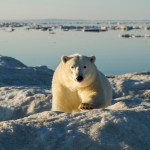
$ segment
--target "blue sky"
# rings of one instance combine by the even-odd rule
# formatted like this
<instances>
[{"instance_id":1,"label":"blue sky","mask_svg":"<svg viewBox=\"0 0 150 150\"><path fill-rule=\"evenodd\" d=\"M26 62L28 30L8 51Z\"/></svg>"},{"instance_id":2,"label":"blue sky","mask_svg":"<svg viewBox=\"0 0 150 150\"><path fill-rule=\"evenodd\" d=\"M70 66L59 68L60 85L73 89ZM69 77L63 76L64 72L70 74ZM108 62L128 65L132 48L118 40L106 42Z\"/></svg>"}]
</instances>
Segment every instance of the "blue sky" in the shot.
<instances>
[{"instance_id":1,"label":"blue sky","mask_svg":"<svg viewBox=\"0 0 150 150\"><path fill-rule=\"evenodd\" d=\"M0 0L0 19L40 19L55 18L76 19L89 19L93 20L98 19L98 20L105 19L150 19L150 0Z\"/></svg>"}]
</instances>

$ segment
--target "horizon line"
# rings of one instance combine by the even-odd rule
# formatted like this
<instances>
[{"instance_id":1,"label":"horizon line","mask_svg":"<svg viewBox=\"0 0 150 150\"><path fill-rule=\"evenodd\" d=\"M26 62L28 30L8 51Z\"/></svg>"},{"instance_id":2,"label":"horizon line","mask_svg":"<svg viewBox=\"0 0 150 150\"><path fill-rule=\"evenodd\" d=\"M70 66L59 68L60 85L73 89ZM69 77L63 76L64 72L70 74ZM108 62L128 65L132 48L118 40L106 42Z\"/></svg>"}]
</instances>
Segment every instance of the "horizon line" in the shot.
<instances>
[{"instance_id":1,"label":"horizon line","mask_svg":"<svg viewBox=\"0 0 150 150\"><path fill-rule=\"evenodd\" d=\"M16 19L12 18L14 19L0 19L0 21L14 21L12 20L16 21L20 21L27 20L25 21L30 20L66 20L70 21L68 20L73 21L150 21L150 19L77 19L71 18L73 19L69 18L34 18L30 19L32 18L28 19L23 18L21 19L22 18Z\"/></svg>"}]
</instances>

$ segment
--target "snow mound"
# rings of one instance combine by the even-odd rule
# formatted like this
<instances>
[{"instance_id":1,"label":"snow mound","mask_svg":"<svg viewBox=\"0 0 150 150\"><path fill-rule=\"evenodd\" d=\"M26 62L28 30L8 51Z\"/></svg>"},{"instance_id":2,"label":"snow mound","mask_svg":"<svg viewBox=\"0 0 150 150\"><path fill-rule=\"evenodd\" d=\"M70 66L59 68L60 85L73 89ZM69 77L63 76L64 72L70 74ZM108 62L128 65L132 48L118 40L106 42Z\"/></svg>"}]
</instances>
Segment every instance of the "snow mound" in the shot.
<instances>
[{"instance_id":1,"label":"snow mound","mask_svg":"<svg viewBox=\"0 0 150 150\"><path fill-rule=\"evenodd\" d=\"M25 65L21 62L11 57L4 56L0 55L0 66L12 68L24 67L28 67Z\"/></svg>"},{"instance_id":2,"label":"snow mound","mask_svg":"<svg viewBox=\"0 0 150 150\"><path fill-rule=\"evenodd\" d=\"M141 150L145 150L149 149L150 143L150 132L149 128L150 124L150 111L149 109L137 111L131 111L127 110L121 111L104 110L98 109L100 110L94 110L83 113L70 114L54 112L45 112L38 114L32 115L29 117L17 120L14 120L0 123L0 148L8 150L23 149L34 150L32 149L40 150L42 149L47 150L51 149L72 150L82 150L99 149L103 150L110 149L119 150L126 149Z\"/></svg>"},{"instance_id":3,"label":"snow mound","mask_svg":"<svg viewBox=\"0 0 150 150\"><path fill-rule=\"evenodd\" d=\"M114 98L127 96L134 97L139 97L145 99L149 99L150 97L150 72L146 72L142 73L132 73L120 75L112 76L109 77L109 80L113 88L114 94Z\"/></svg>"},{"instance_id":4,"label":"snow mound","mask_svg":"<svg viewBox=\"0 0 150 150\"><path fill-rule=\"evenodd\" d=\"M51 99L51 95L49 89L45 87L29 87L21 86L23 87L18 87L14 86L16 87L1 87L0 90L0 121L4 121L9 120L21 118L37 113L50 110L51 109L51 105L50 101Z\"/></svg>"},{"instance_id":5,"label":"snow mound","mask_svg":"<svg viewBox=\"0 0 150 150\"><path fill-rule=\"evenodd\" d=\"M20 86L49 86L49 88L51 84L51 80L53 75L53 71L45 66L33 67L28 67L23 64L19 61L13 58L1 56L0 59L0 86L11 86L9 85L15 86L13 85Z\"/></svg>"}]
</instances>

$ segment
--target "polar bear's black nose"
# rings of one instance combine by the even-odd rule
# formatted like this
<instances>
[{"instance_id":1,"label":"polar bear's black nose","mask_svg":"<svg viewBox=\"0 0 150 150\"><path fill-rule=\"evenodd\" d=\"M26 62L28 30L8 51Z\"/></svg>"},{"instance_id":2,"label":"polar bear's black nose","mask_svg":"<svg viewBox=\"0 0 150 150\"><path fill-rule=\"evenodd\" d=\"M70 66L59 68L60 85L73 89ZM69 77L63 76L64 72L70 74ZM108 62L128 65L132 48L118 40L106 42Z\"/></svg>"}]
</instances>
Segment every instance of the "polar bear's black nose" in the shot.
<instances>
[{"instance_id":1,"label":"polar bear's black nose","mask_svg":"<svg viewBox=\"0 0 150 150\"><path fill-rule=\"evenodd\" d=\"M79 76L76 78L78 82L81 82L83 79L83 77L81 76Z\"/></svg>"}]
</instances>

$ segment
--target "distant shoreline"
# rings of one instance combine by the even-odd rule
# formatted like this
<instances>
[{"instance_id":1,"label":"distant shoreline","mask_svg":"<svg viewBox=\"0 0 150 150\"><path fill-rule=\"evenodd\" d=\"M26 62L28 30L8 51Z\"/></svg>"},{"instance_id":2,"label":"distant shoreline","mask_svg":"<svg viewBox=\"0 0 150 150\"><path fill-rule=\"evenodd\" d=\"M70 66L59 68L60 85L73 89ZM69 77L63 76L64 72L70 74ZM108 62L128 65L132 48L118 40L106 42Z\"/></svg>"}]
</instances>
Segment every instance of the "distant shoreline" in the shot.
<instances>
[{"instance_id":1,"label":"distant shoreline","mask_svg":"<svg viewBox=\"0 0 150 150\"><path fill-rule=\"evenodd\" d=\"M0 22L42 22L40 23L47 22L60 22L58 21L67 22L120 22L124 23L127 22L125 23L130 22L135 22L137 23L146 22L150 23L150 19L137 19L139 20L135 19L102 19L96 20L92 19L94 20L90 19L62 19L53 18L49 19L0 19Z\"/></svg>"}]
</instances>

